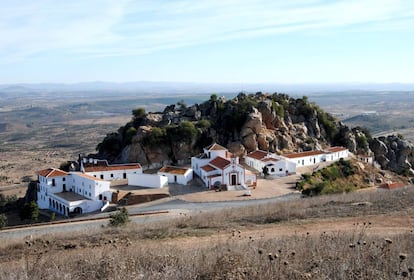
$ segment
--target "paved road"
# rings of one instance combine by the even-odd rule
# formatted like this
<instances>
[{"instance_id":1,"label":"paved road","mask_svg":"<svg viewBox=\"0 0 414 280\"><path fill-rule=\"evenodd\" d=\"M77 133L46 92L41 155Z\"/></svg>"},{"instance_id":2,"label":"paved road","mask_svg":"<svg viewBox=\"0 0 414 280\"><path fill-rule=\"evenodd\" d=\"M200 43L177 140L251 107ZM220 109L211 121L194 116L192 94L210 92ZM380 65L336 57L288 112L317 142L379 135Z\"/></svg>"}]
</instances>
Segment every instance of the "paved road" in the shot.
<instances>
[{"instance_id":1,"label":"paved road","mask_svg":"<svg viewBox=\"0 0 414 280\"><path fill-rule=\"evenodd\" d=\"M180 213L197 213L218 210L226 208L240 207L292 200L300 198L300 194L293 193L287 195L273 198L238 201L208 202L188 202L177 199L164 199L160 201L155 201L141 205L128 206L127 208L130 214L140 214L150 212L163 211L167 211L170 213L162 214L154 214L142 216L137 216L131 217L132 222L140 224L148 223L171 219L179 216ZM80 218L70 223L46 225L27 228L4 230L0 230L0 241L7 242L13 240L20 240L28 236L36 237L48 234L79 232L85 232L99 228L108 224L108 219L95 220L91 221L84 221ZM107 218L110 213L100 213L87 218Z\"/></svg>"}]
</instances>

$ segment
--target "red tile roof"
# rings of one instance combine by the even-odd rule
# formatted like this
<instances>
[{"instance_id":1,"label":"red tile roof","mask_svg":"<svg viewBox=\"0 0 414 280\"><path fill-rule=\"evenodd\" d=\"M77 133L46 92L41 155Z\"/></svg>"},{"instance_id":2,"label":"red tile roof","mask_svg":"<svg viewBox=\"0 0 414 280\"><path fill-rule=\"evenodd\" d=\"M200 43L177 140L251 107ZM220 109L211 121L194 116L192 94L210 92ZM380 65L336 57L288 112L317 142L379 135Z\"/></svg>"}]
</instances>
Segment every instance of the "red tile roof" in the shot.
<instances>
[{"instance_id":1,"label":"red tile roof","mask_svg":"<svg viewBox=\"0 0 414 280\"><path fill-rule=\"evenodd\" d=\"M302 152L287 154L283 155L284 157L289 158L293 158L306 157L311 156L324 154L324 152L320 151L304 151L306 152Z\"/></svg>"},{"instance_id":2,"label":"red tile roof","mask_svg":"<svg viewBox=\"0 0 414 280\"><path fill-rule=\"evenodd\" d=\"M157 172L161 172L175 174L183 175L190 169L188 168L176 167L172 166L164 166Z\"/></svg>"},{"instance_id":3,"label":"red tile roof","mask_svg":"<svg viewBox=\"0 0 414 280\"><path fill-rule=\"evenodd\" d=\"M97 165L84 167L85 172L93 172L108 171L121 170L140 169L142 168L140 164L136 163L132 164L126 164L106 165L107 166Z\"/></svg>"},{"instance_id":4,"label":"red tile roof","mask_svg":"<svg viewBox=\"0 0 414 280\"><path fill-rule=\"evenodd\" d=\"M40 176L49 178L52 177L60 177L68 175L68 173L62 170L53 168L48 168L50 169L46 169L38 171L37 170L37 174Z\"/></svg>"},{"instance_id":5,"label":"red tile roof","mask_svg":"<svg viewBox=\"0 0 414 280\"><path fill-rule=\"evenodd\" d=\"M394 189L401 188L405 186L405 184L400 182L396 182L394 183L387 183L380 185L380 188L383 188L391 190Z\"/></svg>"},{"instance_id":6,"label":"red tile roof","mask_svg":"<svg viewBox=\"0 0 414 280\"><path fill-rule=\"evenodd\" d=\"M90 179L96 181L106 181L99 178L97 178L95 177L84 173L76 172L77 173L72 173L72 174L80 176L84 178Z\"/></svg>"},{"instance_id":7,"label":"red tile roof","mask_svg":"<svg viewBox=\"0 0 414 280\"><path fill-rule=\"evenodd\" d=\"M326 150L328 152L332 153L342 151L348 150L346 148L338 146L334 146L336 147L331 147Z\"/></svg>"},{"instance_id":8,"label":"red tile roof","mask_svg":"<svg viewBox=\"0 0 414 280\"><path fill-rule=\"evenodd\" d=\"M278 158L270 157L269 158L265 158L260 161L265 162L273 161L276 162L280 160Z\"/></svg>"},{"instance_id":9,"label":"red tile roof","mask_svg":"<svg viewBox=\"0 0 414 280\"><path fill-rule=\"evenodd\" d=\"M261 160L267 156L268 154L267 152L259 150L255 150L257 151L254 151L248 154L247 157L253 158L257 160Z\"/></svg>"},{"instance_id":10,"label":"red tile roof","mask_svg":"<svg viewBox=\"0 0 414 280\"><path fill-rule=\"evenodd\" d=\"M204 165L206 166L203 166L200 168L207 172L210 172L217 169L209 165Z\"/></svg>"},{"instance_id":11,"label":"red tile roof","mask_svg":"<svg viewBox=\"0 0 414 280\"><path fill-rule=\"evenodd\" d=\"M231 163L230 161L224 158L220 157L216 157L216 158L210 161L209 164L210 164L220 169L223 169Z\"/></svg>"},{"instance_id":12,"label":"red tile roof","mask_svg":"<svg viewBox=\"0 0 414 280\"><path fill-rule=\"evenodd\" d=\"M227 150L227 149L220 145L216 143L214 143L209 146L205 148L205 149L209 151L216 150Z\"/></svg>"}]
</instances>

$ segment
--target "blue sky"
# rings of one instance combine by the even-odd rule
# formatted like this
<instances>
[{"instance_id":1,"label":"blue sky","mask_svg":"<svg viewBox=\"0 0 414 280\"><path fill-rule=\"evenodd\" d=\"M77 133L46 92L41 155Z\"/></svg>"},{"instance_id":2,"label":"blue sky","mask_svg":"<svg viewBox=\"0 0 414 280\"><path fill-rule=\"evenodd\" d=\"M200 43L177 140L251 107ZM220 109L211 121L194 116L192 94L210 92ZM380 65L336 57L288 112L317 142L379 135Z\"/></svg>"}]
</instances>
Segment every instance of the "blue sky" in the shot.
<instances>
[{"instance_id":1,"label":"blue sky","mask_svg":"<svg viewBox=\"0 0 414 280\"><path fill-rule=\"evenodd\" d=\"M109 81L115 82L138 81L172 81L214 83L327 83L360 82L386 83L390 82L414 83L414 0L357 0L339 1L317 0L264 1L206 0L151 0L147 1L109 0L26 0L18 1L0 0L0 84L19 83Z\"/></svg>"}]
</instances>

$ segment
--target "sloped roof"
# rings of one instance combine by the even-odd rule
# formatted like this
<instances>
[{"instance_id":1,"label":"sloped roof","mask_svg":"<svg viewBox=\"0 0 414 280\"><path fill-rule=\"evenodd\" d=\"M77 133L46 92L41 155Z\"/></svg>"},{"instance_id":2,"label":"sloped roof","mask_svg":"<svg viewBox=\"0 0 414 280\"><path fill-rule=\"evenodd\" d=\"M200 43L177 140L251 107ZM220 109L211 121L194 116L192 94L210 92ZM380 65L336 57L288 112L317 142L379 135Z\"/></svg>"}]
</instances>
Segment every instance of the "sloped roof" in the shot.
<instances>
[{"instance_id":1,"label":"sloped roof","mask_svg":"<svg viewBox=\"0 0 414 280\"><path fill-rule=\"evenodd\" d=\"M324 152L320 151L304 151L306 152L302 152L287 154L282 155L287 158L296 158L312 156L324 154Z\"/></svg>"},{"instance_id":2,"label":"sloped roof","mask_svg":"<svg viewBox=\"0 0 414 280\"><path fill-rule=\"evenodd\" d=\"M85 173L86 172L93 172L108 171L127 170L136 169L140 169L142 168L140 164L138 163L134 163L132 164L126 164L106 165L98 165L84 166Z\"/></svg>"},{"instance_id":3,"label":"sloped roof","mask_svg":"<svg viewBox=\"0 0 414 280\"><path fill-rule=\"evenodd\" d=\"M231 163L230 161L224 158L220 157L216 157L216 158L210 161L209 164L214 166L220 169L223 169Z\"/></svg>"},{"instance_id":4,"label":"sloped roof","mask_svg":"<svg viewBox=\"0 0 414 280\"><path fill-rule=\"evenodd\" d=\"M216 150L227 150L227 149L220 145L216 143L214 143L209 146L205 148L205 149L209 151Z\"/></svg>"},{"instance_id":5,"label":"sloped roof","mask_svg":"<svg viewBox=\"0 0 414 280\"><path fill-rule=\"evenodd\" d=\"M96 181L106 181L99 178L97 178L93 176L83 173L77 172L75 172L70 174L75 175L85 178L90 179Z\"/></svg>"},{"instance_id":6,"label":"sloped roof","mask_svg":"<svg viewBox=\"0 0 414 280\"><path fill-rule=\"evenodd\" d=\"M338 146L334 146L336 147L331 147L325 150L328 152L333 153L341 151L343 151L347 150L346 148Z\"/></svg>"},{"instance_id":7,"label":"sloped roof","mask_svg":"<svg viewBox=\"0 0 414 280\"><path fill-rule=\"evenodd\" d=\"M253 158L257 160L261 160L267 156L269 154L266 152L261 150L257 150L255 151L254 151L248 154L247 157Z\"/></svg>"},{"instance_id":8,"label":"sloped roof","mask_svg":"<svg viewBox=\"0 0 414 280\"><path fill-rule=\"evenodd\" d=\"M270 158L265 158L260 161L265 162L273 161L276 162L280 160L280 159L273 157L268 157Z\"/></svg>"},{"instance_id":9,"label":"sloped roof","mask_svg":"<svg viewBox=\"0 0 414 280\"><path fill-rule=\"evenodd\" d=\"M213 168L215 167L208 165L207 165L200 167L200 168L207 172L210 172L216 170L216 168Z\"/></svg>"},{"instance_id":10,"label":"sloped roof","mask_svg":"<svg viewBox=\"0 0 414 280\"><path fill-rule=\"evenodd\" d=\"M405 186L405 184L400 182L395 182L393 183L387 183L380 185L380 188L383 188L391 190L394 189L401 188Z\"/></svg>"},{"instance_id":11,"label":"sloped roof","mask_svg":"<svg viewBox=\"0 0 414 280\"><path fill-rule=\"evenodd\" d=\"M170 173L173 174L184 175L189 169L190 168L186 168L171 166L163 166L158 172Z\"/></svg>"},{"instance_id":12,"label":"sloped roof","mask_svg":"<svg viewBox=\"0 0 414 280\"><path fill-rule=\"evenodd\" d=\"M68 174L68 173L62 170L53 168L50 168L42 170L35 172L40 176L49 178L54 177L58 177L67 176Z\"/></svg>"}]
</instances>

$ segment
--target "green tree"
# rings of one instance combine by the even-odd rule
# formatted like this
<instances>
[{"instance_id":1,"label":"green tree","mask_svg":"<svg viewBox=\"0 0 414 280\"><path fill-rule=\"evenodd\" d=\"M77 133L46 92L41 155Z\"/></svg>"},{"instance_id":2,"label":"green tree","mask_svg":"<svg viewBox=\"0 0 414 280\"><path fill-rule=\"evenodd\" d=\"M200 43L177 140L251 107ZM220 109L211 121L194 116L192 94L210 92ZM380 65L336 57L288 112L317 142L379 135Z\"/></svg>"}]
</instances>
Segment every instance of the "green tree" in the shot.
<instances>
[{"instance_id":1,"label":"green tree","mask_svg":"<svg viewBox=\"0 0 414 280\"><path fill-rule=\"evenodd\" d=\"M7 216L5 214L1 213L0 216L0 229L6 226L7 226L8 222Z\"/></svg>"},{"instance_id":2,"label":"green tree","mask_svg":"<svg viewBox=\"0 0 414 280\"><path fill-rule=\"evenodd\" d=\"M177 102L177 106L178 105L180 109L185 109L187 106L185 102L183 101L185 100L181 100Z\"/></svg>"},{"instance_id":3,"label":"green tree","mask_svg":"<svg viewBox=\"0 0 414 280\"><path fill-rule=\"evenodd\" d=\"M214 102L218 100L218 96L216 94L212 94L210 97L210 101L213 101Z\"/></svg>"},{"instance_id":4,"label":"green tree","mask_svg":"<svg viewBox=\"0 0 414 280\"><path fill-rule=\"evenodd\" d=\"M138 109L134 109L132 110L132 114L134 118L134 119L143 118L145 116L146 112L144 108L136 108Z\"/></svg>"},{"instance_id":5,"label":"green tree","mask_svg":"<svg viewBox=\"0 0 414 280\"><path fill-rule=\"evenodd\" d=\"M38 221L39 213L39 209L37 203L34 201L29 202L31 203L25 203L20 212L20 216L21 220L31 220L29 221L34 222Z\"/></svg>"},{"instance_id":6,"label":"green tree","mask_svg":"<svg viewBox=\"0 0 414 280\"><path fill-rule=\"evenodd\" d=\"M111 214L110 217L109 225L114 227L125 226L130 222L128 210L124 207L123 206L120 210L115 213Z\"/></svg>"}]
</instances>

